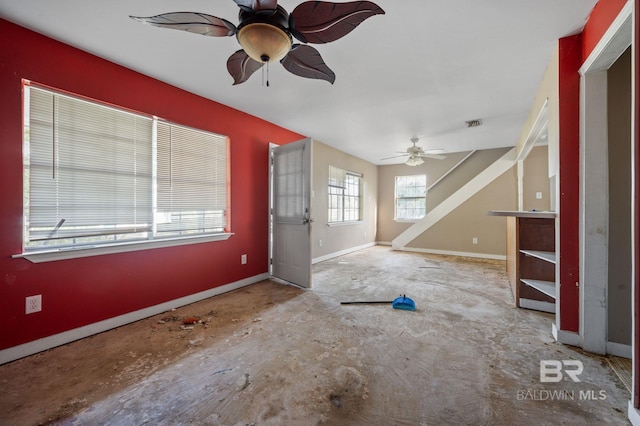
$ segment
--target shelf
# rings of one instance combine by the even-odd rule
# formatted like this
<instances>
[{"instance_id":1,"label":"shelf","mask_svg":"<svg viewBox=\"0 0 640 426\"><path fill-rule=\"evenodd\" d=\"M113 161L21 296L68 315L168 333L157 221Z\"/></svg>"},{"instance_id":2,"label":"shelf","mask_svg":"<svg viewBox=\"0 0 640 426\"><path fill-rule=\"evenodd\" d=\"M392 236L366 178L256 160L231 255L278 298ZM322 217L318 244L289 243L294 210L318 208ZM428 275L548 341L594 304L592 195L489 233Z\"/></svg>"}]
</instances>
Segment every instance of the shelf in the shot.
<instances>
[{"instance_id":1,"label":"shelf","mask_svg":"<svg viewBox=\"0 0 640 426\"><path fill-rule=\"evenodd\" d=\"M538 280L534 279L529 279L521 278L520 281L525 284L529 286L534 288L539 291L554 299L555 301L556 295L556 290L554 282Z\"/></svg>"},{"instance_id":2,"label":"shelf","mask_svg":"<svg viewBox=\"0 0 640 426\"><path fill-rule=\"evenodd\" d=\"M549 211L520 211L498 210L492 210L487 213L488 216L507 216L525 218L546 218L553 219L557 217L557 213Z\"/></svg>"},{"instance_id":3,"label":"shelf","mask_svg":"<svg viewBox=\"0 0 640 426\"><path fill-rule=\"evenodd\" d=\"M509 280L516 307L520 307L548 312L555 312L557 290L555 280L559 258L556 253L557 248L555 235L557 214L553 212L493 211L488 214L495 216L506 216L507 233L506 252L506 267Z\"/></svg>"},{"instance_id":4,"label":"shelf","mask_svg":"<svg viewBox=\"0 0 640 426\"><path fill-rule=\"evenodd\" d=\"M520 307L522 308L535 310L549 313L554 314L556 313L556 307L554 303L545 302L528 299L520 298Z\"/></svg>"},{"instance_id":5,"label":"shelf","mask_svg":"<svg viewBox=\"0 0 640 426\"><path fill-rule=\"evenodd\" d=\"M530 250L520 250L520 252L525 254L551 263L556 264L556 256L555 252L542 251Z\"/></svg>"}]
</instances>

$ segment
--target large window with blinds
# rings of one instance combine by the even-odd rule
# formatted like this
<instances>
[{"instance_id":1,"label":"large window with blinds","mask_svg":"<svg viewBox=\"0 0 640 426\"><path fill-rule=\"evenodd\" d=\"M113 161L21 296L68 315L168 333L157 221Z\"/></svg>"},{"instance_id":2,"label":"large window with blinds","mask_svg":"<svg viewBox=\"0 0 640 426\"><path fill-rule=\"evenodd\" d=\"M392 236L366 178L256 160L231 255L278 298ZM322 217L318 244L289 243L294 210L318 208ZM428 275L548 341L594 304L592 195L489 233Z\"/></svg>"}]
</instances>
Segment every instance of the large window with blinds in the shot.
<instances>
[{"instance_id":1,"label":"large window with blinds","mask_svg":"<svg viewBox=\"0 0 640 426\"><path fill-rule=\"evenodd\" d=\"M349 171L333 166L329 166L328 193L328 223L352 222L361 220L361 185L362 175L358 173Z\"/></svg>"},{"instance_id":2,"label":"large window with blinds","mask_svg":"<svg viewBox=\"0 0 640 426\"><path fill-rule=\"evenodd\" d=\"M164 239L184 238L228 232L227 223L228 212L227 137L167 122L154 117L96 102L25 82L24 89L24 252L67 248L80 248Z\"/></svg>"}]
</instances>

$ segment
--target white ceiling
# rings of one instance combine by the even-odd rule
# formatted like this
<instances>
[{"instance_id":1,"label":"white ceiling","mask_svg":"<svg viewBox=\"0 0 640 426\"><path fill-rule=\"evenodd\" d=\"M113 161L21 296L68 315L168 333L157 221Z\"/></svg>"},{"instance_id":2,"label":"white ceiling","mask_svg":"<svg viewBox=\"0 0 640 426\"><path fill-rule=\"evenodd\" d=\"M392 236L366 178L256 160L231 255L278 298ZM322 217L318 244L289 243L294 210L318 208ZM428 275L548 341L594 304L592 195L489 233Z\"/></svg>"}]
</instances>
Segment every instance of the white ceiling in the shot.
<instances>
[{"instance_id":1,"label":"white ceiling","mask_svg":"<svg viewBox=\"0 0 640 426\"><path fill-rule=\"evenodd\" d=\"M146 16L178 11L197 11L224 18L237 24L238 9L233 0L0 0L0 17L173 85L259 117L315 139L376 164L389 164L403 161L379 161L409 147L411 137L418 137L424 150L439 149L450 152L511 146L515 145L558 38L577 33L581 30L597 0L374 0L387 13L369 18L344 38L328 44L314 45L336 74L335 84L293 76L276 63L270 66L270 87L263 86L260 70L242 85L234 86L226 68L227 57L240 48L235 38L214 38L143 25L130 19L129 15ZM279 4L290 12L303 0L280 0ZM465 128L465 120L482 119L482 127Z\"/></svg>"}]
</instances>

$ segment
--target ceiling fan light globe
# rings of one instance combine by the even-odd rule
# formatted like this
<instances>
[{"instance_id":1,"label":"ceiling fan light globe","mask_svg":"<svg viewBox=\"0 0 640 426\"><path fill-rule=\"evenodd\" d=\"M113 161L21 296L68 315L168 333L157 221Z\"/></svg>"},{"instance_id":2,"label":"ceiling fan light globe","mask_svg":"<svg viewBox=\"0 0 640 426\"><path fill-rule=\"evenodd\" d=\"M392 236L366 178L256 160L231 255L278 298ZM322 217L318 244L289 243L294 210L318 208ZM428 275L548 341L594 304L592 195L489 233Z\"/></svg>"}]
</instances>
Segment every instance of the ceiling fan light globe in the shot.
<instances>
[{"instance_id":1,"label":"ceiling fan light globe","mask_svg":"<svg viewBox=\"0 0 640 426\"><path fill-rule=\"evenodd\" d=\"M237 35L238 41L248 56L257 61L262 63L279 61L286 56L291 49L292 43L291 37L283 30L273 25L265 23L251 23L241 28Z\"/></svg>"},{"instance_id":2,"label":"ceiling fan light globe","mask_svg":"<svg viewBox=\"0 0 640 426\"><path fill-rule=\"evenodd\" d=\"M407 160L405 164L409 166L416 166L420 165L424 163L424 160L419 156L410 156Z\"/></svg>"}]
</instances>

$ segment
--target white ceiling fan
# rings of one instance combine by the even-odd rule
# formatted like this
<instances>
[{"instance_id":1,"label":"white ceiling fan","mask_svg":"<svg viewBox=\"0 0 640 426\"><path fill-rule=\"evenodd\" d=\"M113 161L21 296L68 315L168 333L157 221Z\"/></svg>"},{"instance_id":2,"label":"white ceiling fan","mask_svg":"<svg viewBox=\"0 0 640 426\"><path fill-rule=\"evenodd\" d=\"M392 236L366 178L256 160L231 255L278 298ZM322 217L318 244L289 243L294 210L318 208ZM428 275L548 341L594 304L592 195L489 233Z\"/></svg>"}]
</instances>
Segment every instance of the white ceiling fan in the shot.
<instances>
[{"instance_id":1,"label":"white ceiling fan","mask_svg":"<svg viewBox=\"0 0 640 426\"><path fill-rule=\"evenodd\" d=\"M417 166L423 164L424 162L423 158L429 158L441 160L446 158L445 156L433 153L428 153L423 150L423 148L416 145L419 140L417 137L413 137L411 141L413 145L411 147L407 148L406 152L399 155L383 158L381 160L386 160L405 156L409 156L404 164L411 166Z\"/></svg>"}]
</instances>

